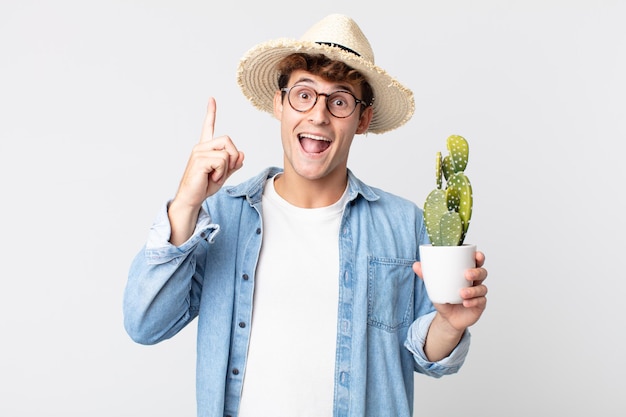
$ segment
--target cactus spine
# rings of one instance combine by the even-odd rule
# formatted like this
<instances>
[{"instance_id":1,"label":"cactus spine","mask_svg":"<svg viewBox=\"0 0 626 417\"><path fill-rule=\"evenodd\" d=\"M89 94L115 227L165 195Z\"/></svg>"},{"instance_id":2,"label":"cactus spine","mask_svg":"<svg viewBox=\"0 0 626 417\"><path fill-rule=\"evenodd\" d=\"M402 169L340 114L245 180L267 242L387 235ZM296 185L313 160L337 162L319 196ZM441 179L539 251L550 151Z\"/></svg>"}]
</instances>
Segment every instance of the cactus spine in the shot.
<instances>
[{"instance_id":1,"label":"cactus spine","mask_svg":"<svg viewBox=\"0 0 626 417\"><path fill-rule=\"evenodd\" d=\"M437 188L430 192L424 204L424 217L427 230L433 246L455 246L462 245L466 236L472 213L473 199L472 188L469 180L464 171L467 166L469 154L468 142L462 137L457 135L447 137L447 147L449 154L442 158L441 152L437 152L436 157L435 171ZM443 182L442 177L445 177L445 189Z\"/></svg>"}]
</instances>

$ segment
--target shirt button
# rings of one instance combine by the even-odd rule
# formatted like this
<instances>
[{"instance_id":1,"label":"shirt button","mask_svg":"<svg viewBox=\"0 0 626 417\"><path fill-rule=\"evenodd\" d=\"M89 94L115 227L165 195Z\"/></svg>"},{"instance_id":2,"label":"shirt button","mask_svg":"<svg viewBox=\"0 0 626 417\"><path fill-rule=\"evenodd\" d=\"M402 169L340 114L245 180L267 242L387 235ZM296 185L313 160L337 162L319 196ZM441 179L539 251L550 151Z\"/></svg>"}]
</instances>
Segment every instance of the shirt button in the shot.
<instances>
[{"instance_id":1,"label":"shirt button","mask_svg":"<svg viewBox=\"0 0 626 417\"><path fill-rule=\"evenodd\" d=\"M342 385L347 385L349 382L349 373L345 372L341 372L340 374L340 378L339 378Z\"/></svg>"},{"instance_id":2,"label":"shirt button","mask_svg":"<svg viewBox=\"0 0 626 417\"><path fill-rule=\"evenodd\" d=\"M248 274L243 273L245 274L242 275L242 277L244 280L248 280L249 278Z\"/></svg>"},{"instance_id":3,"label":"shirt button","mask_svg":"<svg viewBox=\"0 0 626 417\"><path fill-rule=\"evenodd\" d=\"M239 325L240 328L245 328L246 326L245 322L240 322Z\"/></svg>"},{"instance_id":4,"label":"shirt button","mask_svg":"<svg viewBox=\"0 0 626 417\"><path fill-rule=\"evenodd\" d=\"M235 367L232 371L233 376L234 375L238 375L239 374L239 370L236 368Z\"/></svg>"},{"instance_id":5,"label":"shirt button","mask_svg":"<svg viewBox=\"0 0 626 417\"><path fill-rule=\"evenodd\" d=\"M259 234L261 234L261 228L257 228L256 231L257 236Z\"/></svg>"}]
</instances>

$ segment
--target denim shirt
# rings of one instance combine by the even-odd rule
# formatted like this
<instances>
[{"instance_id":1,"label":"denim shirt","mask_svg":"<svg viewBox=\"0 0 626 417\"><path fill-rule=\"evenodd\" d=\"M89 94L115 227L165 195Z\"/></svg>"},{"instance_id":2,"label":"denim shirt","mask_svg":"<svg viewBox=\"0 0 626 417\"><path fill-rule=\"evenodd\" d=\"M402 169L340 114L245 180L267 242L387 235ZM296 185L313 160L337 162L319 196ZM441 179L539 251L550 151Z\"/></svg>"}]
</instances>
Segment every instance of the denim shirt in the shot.
<instances>
[{"instance_id":1,"label":"denim shirt","mask_svg":"<svg viewBox=\"0 0 626 417\"><path fill-rule=\"evenodd\" d=\"M470 336L468 330L451 355L438 362L428 362L423 351L423 344L435 311L421 280L412 270L412 263L419 259L418 245L428 242L421 210L412 202L365 185L349 171L348 192L350 197L342 218L339 238L340 258L338 311L333 413L333 417L412 417L414 387L413 372L437 377L458 372L469 350ZM152 227L146 244L132 262L124 295L124 325L131 338L140 344L153 344L172 337L197 316L197 416L202 417L237 416L245 371L253 304L255 273L263 235L261 198L266 179L280 172L279 168L269 168L257 176L237 186L226 186L205 201L193 235L179 247L169 244L170 228L165 205Z\"/></svg>"}]
</instances>

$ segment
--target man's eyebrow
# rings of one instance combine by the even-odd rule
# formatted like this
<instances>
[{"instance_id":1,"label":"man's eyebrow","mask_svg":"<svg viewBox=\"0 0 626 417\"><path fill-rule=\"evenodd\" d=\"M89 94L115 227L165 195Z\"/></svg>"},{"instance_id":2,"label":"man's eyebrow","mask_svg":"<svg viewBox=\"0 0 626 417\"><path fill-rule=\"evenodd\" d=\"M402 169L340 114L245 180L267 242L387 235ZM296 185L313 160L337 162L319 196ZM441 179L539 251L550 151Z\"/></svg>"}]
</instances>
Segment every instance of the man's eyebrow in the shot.
<instances>
[{"instance_id":1,"label":"man's eyebrow","mask_svg":"<svg viewBox=\"0 0 626 417\"><path fill-rule=\"evenodd\" d=\"M334 84L332 88L332 92L337 91L347 91L353 93L354 93L353 88L350 84ZM305 76L303 77L298 79L294 81L294 85L299 83L316 84L316 82L312 79Z\"/></svg>"}]
</instances>

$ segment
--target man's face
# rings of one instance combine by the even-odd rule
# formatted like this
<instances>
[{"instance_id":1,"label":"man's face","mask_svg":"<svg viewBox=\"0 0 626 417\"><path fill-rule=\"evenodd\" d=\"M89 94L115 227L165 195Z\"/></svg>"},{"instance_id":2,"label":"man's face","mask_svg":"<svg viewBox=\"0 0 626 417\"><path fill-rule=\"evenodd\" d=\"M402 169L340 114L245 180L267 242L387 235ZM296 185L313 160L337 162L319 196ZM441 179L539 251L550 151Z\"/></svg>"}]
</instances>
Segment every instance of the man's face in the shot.
<instances>
[{"instance_id":1,"label":"man's face","mask_svg":"<svg viewBox=\"0 0 626 417\"><path fill-rule=\"evenodd\" d=\"M315 104L310 110L302 112L296 111L290 104L286 95L283 101L281 94L277 92L274 99L274 114L281 122L281 134L284 152L285 172L294 171L297 175L310 180L317 180L332 176L345 177L349 152L354 135L366 132L372 117L372 110L369 106L361 116L361 104L357 104L355 111L350 116L343 118L337 118L330 113L326 105L327 97L319 95ZM347 83L330 82L303 70L297 70L292 73L287 88L297 85L306 86L318 93L329 94L339 90L348 91L358 98L362 98L360 88L356 88Z\"/></svg>"}]
</instances>

